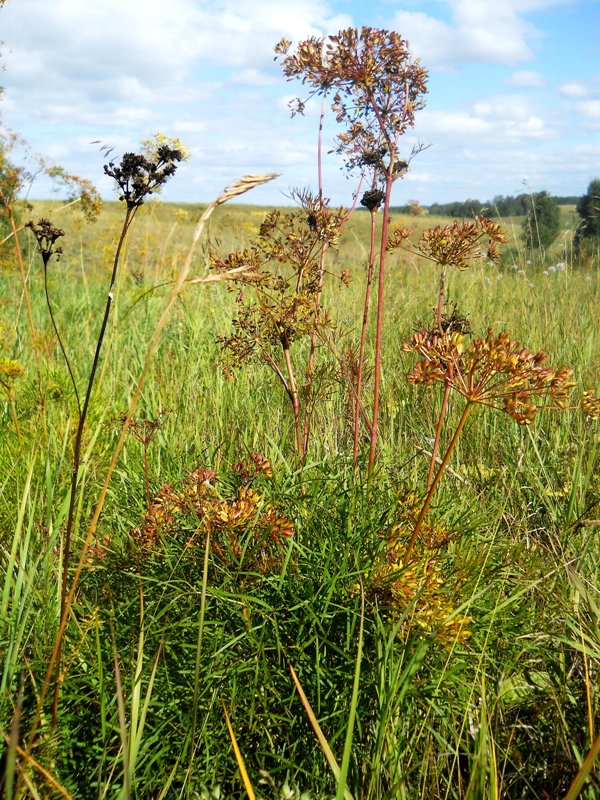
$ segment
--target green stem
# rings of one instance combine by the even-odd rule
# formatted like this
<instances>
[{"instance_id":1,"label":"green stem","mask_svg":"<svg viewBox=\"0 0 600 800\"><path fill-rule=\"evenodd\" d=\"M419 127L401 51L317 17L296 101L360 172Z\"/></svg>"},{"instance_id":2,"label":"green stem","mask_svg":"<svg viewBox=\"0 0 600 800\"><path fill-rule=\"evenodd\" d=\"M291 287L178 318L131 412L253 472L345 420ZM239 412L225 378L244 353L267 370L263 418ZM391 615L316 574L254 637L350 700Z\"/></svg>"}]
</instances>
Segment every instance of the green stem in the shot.
<instances>
[{"instance_id":1,"label":"green stem","mask_svg":"<svg viewBox=\"0 0 600 800\"><path fill-rule=\"evenodd\" d=\"M81 461L81 452L83 435L96 374L113 301L113 289L115 284L121 253L127 234L138 207L128 206L120 236L115 252L112 274L107 294L106 304L90 373L83 405L80 411L74 446L68 514L63 546L60 612L61 626L63 633L67 615L68 573L70 560L71 542L74 525L78 479ZM58 703L60 687L60 674L62 643L63 637L61 633L58 643L55 669L54 696L52 710L52 725L56 724L58 716Z\"/></svg>"}]
</instances>

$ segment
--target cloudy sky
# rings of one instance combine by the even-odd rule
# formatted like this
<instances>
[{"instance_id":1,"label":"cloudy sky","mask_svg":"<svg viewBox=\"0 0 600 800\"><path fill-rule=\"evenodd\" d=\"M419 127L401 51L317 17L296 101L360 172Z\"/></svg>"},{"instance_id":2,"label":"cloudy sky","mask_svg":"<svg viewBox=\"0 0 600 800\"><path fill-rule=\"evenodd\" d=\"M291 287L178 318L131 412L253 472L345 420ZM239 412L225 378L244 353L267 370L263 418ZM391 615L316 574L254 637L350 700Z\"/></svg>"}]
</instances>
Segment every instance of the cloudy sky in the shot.
<instances>
[{"instance_id":1,"label":"cloudy sky","mask_svg":"<svg viewBox=\"0 0 600 800\"><path fill-rule=\"evenodd\" d=\"M283 203L290 187L315 186L317 108L309 105L306 117L291 119L286 103L303 90L282 78L271 48L283 35L295 41L307 36L333 33L343 27L369 25L398 30L430 73L428 102L405 141L406 155L417 141L429 146L413 161L409 175L395 187L394 203L415 199L427 203L544 190L563 195L583 195L591 179L600 175L600 0L167 0L8 0L0 12L0 37L5 70L0 79L6 90L0 109L1 122L26 138L33 150L94 181L108 199L113 190L102 174L103 155L98 142L114 148L113 155L135 148L139 141L160 132L181 138L193 156L165 191L165 200L208 202L229 181L245 173L278 171L283 177L246 197L256 203ZM336 203L349 204L356 184L342 173L337 156L327 158L324 191ZM40 181L32 195L47 196L50 187ZM331 121L325 128L326 142L336 135Z\"/></svg>"}]
</instances>

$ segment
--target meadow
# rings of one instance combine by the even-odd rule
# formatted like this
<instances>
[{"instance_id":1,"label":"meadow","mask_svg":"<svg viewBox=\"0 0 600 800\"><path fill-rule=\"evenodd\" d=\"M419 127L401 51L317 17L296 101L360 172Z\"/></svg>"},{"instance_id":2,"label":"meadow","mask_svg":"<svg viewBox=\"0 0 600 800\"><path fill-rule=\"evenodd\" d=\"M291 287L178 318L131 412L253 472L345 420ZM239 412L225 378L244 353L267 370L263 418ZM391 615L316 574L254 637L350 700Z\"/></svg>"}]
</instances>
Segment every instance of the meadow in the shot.
<instances>
[{"instance_id":1,"label":"meadow","mask_svg":"<svg viewBox=\"0 0 600 800\"><path fill-rule=\"evenodd\" d=\"M338 246L330 248L322 304L333 321L317 345L320 362L309 446L299 460L290 402L260 358L224 374L222 341L230 335L244 287L227 280L204 283L189 280L172 304L109 482L106 478L149 346L189 248L202 206L179 206L152 200L141 206L125 243L106 338L83 432L68 579L82 554L80 578L65 620L56 706L52 708L53 672L47 673L65 600L61 596L77 405L72 382L82 390L95 347L125 204L107 203L96 223L87 223L76 205L34 201L21 219L46 217L65 231L62 257L48 263L48 294L74 380L69 375L46 304L42 263L30 231L19 233L32 321L13 249L4 249L0 278L2 358L23 368L0 386L1 727L4 732L5 793L12 798L335 798L377 800L598 797L600 622L599 422L574 409L541 409L531 424L521 424L492 406L478 406L462 429L423 522L412 560L398 558L426 493L442 394L407 380L416 360L404 344L435 317L440 268L412 248L426 227L449 225L449 219L392 215L391 228L410 228L409 240L388 254L377 458L373 469L367 468L368 428L361 433L359 463L353 463L352 351L360 334L371 214L357 210L345 226ZM498 260L483 258L447 274L445 291L477 336L507 331L532 352L545 351L554 366L569 365L580 388L600 389L600 266L597 255L579 264L571 252L573 209L563 208L563 233L547 254L524 250L520 218L501 220L509 240ZM225 205L214 212L190 263L190 278L207 278L210 252L229 254L253 241L268 210L248 205ZM450 396L441 455L461 417L461 398ZM89 542L90 521L104 491L102 514ZM364 383L371 386L373 369L369 360Z\"/></svg>"}]
</instances>

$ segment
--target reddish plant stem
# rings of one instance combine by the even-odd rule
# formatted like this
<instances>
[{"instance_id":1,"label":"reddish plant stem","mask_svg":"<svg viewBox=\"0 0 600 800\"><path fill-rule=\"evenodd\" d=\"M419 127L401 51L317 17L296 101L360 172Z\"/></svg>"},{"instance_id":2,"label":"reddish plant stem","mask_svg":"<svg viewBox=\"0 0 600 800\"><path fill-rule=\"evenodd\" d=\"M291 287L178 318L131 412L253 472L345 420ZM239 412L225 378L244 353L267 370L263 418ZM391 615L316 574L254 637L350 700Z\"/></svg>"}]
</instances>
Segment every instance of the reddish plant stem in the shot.
<instances>
[{"instance_id":1,"label":"reddish plant stem","mask_svg":"<svg viewBox=\"0 0 600 800\"><path fill-rule=\"evenodd\" d=\"M473 401L467 400L466 404L457 427L438 470L429 488L419 515L416 522L404 556L404 563L407 564L410 560L414 546L420 532L425 517L429 508L436 489L446 469L468 417L474 405Z\"/></svg>"},{"instance_id":2,"label":"reddish plant stem","mask_svg":"<svg viewBox=\"0 0 600 800\"><path fill-rule=\"evenodd\" d=\"M365 294L359 353L359 357L356 380L356 389L353 426L353 461L355 474L358 466L360 423L361 403L361 398L364 368L366 338L368 322L375 255L376 233L376 211L374 208L371 212L370 231L370 245Z\"/></svg>"},{"instance_id":3,"label":"reddish plant stem","mask_svg":"<svg viewBox=\"0 0 600 800\"><path fill-rule=\"evenodd\" d=\"M385 271L385 263L390 202L393 183L393 163L386 176L386 184L380 247L377 307L376 332L374 375L372 427L370 441L368 471L370 475L374 467L378 429L381 375L381 357L383 325Z\"/></svg>"},{"instance_id":4,"label":"reddish plant stem","mask_svg":"<svg viewBox=\"0 0 600 800\"><path fill-rule=\"evenodd\" d=\"M313 381L318 329L318 316L314 322L311 337L310 349L306 373L306 401L304 413L303 457L307 452L310 435L311 421L311 406L310 397ZM318 196L319 204L322 208L323 200L322 144L323 138L323 131L327 92L323 93L319 122L317 145ZM324 242L320 251L319 273L317 297L317 316L320 315L322 304L322 294L323 290L325 257L327 248Z\"/></svg>"}]
</instances>

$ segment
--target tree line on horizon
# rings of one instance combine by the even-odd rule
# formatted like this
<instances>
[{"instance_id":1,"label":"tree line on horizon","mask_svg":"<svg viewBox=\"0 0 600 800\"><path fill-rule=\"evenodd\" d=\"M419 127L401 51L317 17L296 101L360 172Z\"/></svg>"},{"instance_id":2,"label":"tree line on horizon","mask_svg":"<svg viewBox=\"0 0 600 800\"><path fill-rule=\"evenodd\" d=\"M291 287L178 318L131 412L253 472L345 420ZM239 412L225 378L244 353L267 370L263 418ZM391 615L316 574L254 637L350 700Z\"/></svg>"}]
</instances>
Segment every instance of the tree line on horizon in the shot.
<instances>
[{"instance_id":1,"label":"tree line on horizon","mask_svg":"<svg viewBox=\"0 0 600 800\"><path fill-rule=\"evenodd\" d=\"M497 195L491 200L483 202L477 199L470 198L463 201L452 201L445 203L435 203L423 205L414 200L404 205L391 208L394 213L412 214L426 212L433 215L446 216L456 218L468 218L484 214L489 217L524 216L531 210L532 200L536 195L529 193L523 193L515 196L509 196ZM541 192L537 195L543 194L551 197L552 201L558 205L576 205L582 197L578 196L558 196L550 195L546 192Z\"/></svg>"},{"instance_id":2,"label":"tree line on horizon","mask_svg":"<svg viewBox=\"0 0 600 800\"><path fill-rule=\"evenodd\" d=\"M509 196L498 195L486 203L473 199L423 206L416 200L411 200L408 204L390 209L398 213L410 214L415 216L426 213L462 219L483 215L489 217L509 217L520 216L525 218L523 224L523 238L527 247L543 249L549 247L557 238L561 229L560 205L575 206L579 218L572 243L578 256L582 254L582 245L586 242L597 242L600 238L600 179L594 179L589 185L586 193L582 196L554 196L545 191Z\"/></svg>"}]
</instances>

